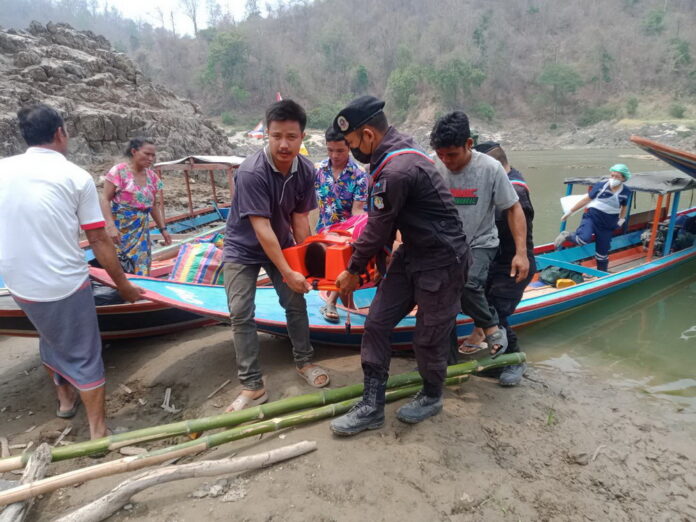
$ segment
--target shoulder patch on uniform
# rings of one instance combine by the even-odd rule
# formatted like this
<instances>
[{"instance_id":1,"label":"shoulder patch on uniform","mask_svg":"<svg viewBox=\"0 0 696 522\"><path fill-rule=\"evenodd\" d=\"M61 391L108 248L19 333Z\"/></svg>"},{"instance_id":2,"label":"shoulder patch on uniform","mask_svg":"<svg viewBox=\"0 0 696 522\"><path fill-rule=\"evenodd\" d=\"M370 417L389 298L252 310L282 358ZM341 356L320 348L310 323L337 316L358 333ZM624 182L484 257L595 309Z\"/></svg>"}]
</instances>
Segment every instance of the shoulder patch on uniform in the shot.
<instances>
[{"instance_id":1,"label":"shoulder patch on uniform","mask_svg":"<svg viewBox=\"0 0 696 522\"><path fill-rule=\"evenodd\" d=\"M387 184L387 180L385 179L381 179L374 183L372 190L372 193L376 195L378 194L382 194L386 193Z\"/></svg>"},{"instance_id":2,"label":"shoulder patch on uniform","mask_svg":"<svg viewBox=\"0 0 696 522\"><path fill-rule=\"evenodd\" d=\"M380 196L374 196L373 199L373 203L375 208L379 210L383 210L385 205L384 203L384 199Z\"/></svg>"}]
</instances>

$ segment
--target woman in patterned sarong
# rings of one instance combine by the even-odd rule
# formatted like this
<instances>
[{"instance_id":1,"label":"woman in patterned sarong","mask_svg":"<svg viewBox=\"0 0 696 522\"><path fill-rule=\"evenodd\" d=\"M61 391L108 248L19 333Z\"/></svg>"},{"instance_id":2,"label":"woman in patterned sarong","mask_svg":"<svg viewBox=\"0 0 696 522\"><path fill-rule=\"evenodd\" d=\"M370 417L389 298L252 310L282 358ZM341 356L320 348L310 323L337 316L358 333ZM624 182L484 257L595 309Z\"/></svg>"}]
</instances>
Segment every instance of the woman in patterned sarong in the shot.
<instances>
[{"instance_id":1,"label":"woman in patterned sarong","mask_svg":"<svg viewBox=\"0 0 696 522\"><path fill-rule=\"evenodd\" d=\"M150 214L161 232L165 245L171 244L171 237L166 228L161 203L163 183L151 168L155 160L156 150L153 142L142 138L134 138L130 142L126 151L127 161L113 166L106 175L101 198L102 211L107 223L107 232L114 242L123 265L133 265L133 274L149 276L151 260L151 251L149 225Z\"/></svg>"}]
</instances>

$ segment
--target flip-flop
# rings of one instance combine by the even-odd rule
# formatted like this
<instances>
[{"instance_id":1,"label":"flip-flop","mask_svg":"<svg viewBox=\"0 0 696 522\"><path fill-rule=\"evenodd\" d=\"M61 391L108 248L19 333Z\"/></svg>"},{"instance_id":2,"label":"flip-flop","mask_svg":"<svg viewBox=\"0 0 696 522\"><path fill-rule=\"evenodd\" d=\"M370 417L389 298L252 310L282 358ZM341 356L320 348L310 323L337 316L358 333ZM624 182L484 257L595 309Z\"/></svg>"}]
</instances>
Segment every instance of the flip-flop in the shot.
<instances>
[{"instance_id":1,"label":"flip-flop","mask_svg":"<svg viewBox=\"0 0 696 522\"><path fill-rule=\"evenodd\" d=\"M321 306L319 310L320 313L325 320L330 323L339 323L340 319L337 311L335 306L331 306L327 304ZM329 315L333 312L334 315Z\"/></svg>"},{"instance_id":2,"label":"flip-flop","mask_svg":"<svg viewBox=\"0 0 696 522\"><path fill-rule=\"evenodd\" d=\"M330 383L330 378L328 372L320 366L312 364L308 364L300 368L296 369L297 373L310 385L316 388L321 388L326 386ZM316 379L321 376L325 376L326 378L325 382L321 384L316 384Z\"/></svg>"},{"instance_id":3,"label":"flip-flop","mask_svg":"<svg viewBox=\"0 0 696 522\"><path fill-rule=\"evenodd\" d=\"M262 395L257 398L253 399L247 395L240 393L237 397L225 411L227 412L240 411L244 409L262 404L268 401L268 395L265 391Z\"/></svg>"},{"instance_id":4,"label":"flip-flop","mask_svg":"<svg viewBox=\"0 0 696 522\"><path fill-rule=\"evenodd\" d=\"M465 355L472 355L477 353L488 348L488 344L483 340L482 342L478 344L462 343L458 348L458 353Z\"/></svg>"},{"instance_id":5,"label":"flip-flop","mask_svg":"<svg viewBox=\"0 0 696 522\"><path fill-rule=\"evenodd\" d=\"M507 337L506 330L502 328L498 328L498 330L492 334L486 336L486 341L491 349L497 345L501 347L494 353L491 351L490 359L494 359L503 354L507 351L508 345L508 341Z\"/></svg>"},{"instance_id":6,"label":"flip-flop","mask_svg":"<svg viewBox=\"0 0 696 522\"><path fill-rule=\"evenodd\" d=\"M63 419L69 419L73 418L76 414L78 410L81 403L80 395L78 395L71 409L67 410L60 410L60 401L57 401L56 416Z\"/></svg>"}]
</instances>

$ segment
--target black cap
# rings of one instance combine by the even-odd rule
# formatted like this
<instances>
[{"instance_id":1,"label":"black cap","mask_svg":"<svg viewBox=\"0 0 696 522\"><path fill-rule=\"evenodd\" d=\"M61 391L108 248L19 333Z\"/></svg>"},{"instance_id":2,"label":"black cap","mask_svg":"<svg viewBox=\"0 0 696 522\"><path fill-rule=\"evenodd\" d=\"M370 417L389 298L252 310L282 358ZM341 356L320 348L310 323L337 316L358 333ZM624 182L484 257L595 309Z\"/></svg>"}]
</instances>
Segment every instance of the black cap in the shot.
<instances>
[{"instance_id":1,"label":"black cap","mask_svg":"<svg viewBox=\"0 0 696 522\"><path fill-rule=\"evenodd\" d=\"M489 152L489 151L500 147L500 144L496 142L491 141L487 141L476 145L474 148L477 151L485 154Z\"/></svg>"},{"instance_id":2,"label":"black cap","mask_svg":"<svg viewBox=\"0 0 696 522\"><path fill-rule=\"evenodd\" d=\"M334 130L345 135L353 131L363 125L377 115L382 112L385 102L373 96L365 95L354 100L337 114L333 123Z\"/></svg>"}]
</instances>

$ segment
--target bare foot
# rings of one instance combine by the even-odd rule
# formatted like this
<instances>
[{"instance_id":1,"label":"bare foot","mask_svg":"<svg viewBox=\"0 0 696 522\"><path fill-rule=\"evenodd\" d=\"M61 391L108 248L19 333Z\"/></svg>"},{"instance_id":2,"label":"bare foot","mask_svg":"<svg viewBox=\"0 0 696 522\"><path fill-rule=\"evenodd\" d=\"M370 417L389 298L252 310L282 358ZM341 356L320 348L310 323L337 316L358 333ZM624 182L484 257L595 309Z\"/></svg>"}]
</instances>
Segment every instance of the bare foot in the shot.
<instances>
[{"instance_id":1,"label":"bare foot","mask_svg":"<svg viewBox=\"0 0 696 522\"><path fill-rule=\"evenodd\" d=\"M482 328L476 327L469 336L466 337L463 342L468 345L479 345L485 341L485 334Z\"/></svg>"}]
</instances>

